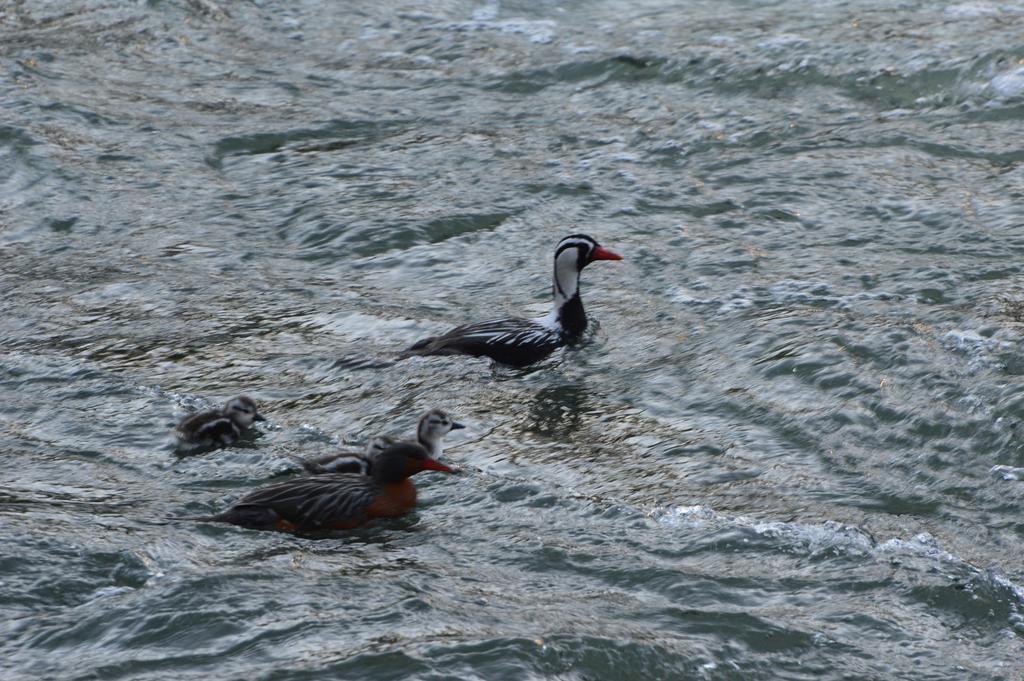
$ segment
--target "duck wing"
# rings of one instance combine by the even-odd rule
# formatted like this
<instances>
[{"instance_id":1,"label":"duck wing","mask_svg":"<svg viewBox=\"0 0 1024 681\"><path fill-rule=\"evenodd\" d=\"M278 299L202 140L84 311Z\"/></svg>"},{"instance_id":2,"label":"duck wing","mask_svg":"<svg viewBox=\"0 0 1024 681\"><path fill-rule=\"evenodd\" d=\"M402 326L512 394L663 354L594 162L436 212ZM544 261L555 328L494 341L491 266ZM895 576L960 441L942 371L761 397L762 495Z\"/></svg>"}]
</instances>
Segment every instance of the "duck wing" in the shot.
<instances>
[{"instance_id":1,"label":"duck wing","mask_svg":"<svg viewBox=\"0 0 1024 681\"><path fill-rule=\"evenodd\" d=\"M367 520L365 511L373 502L379 491L372 479L362 475L341 473L320 475L288 481L257 490L245 496L225 512L214 518L220 521L250 527L279 527L283 524L293 526L294 529L311 530L360 525Z\"/></svg>"},{"instance_id":2,"label":"duck wing","mask_svg":"<svg viewBox=\"0 0 1024 681\"><path fill-rule=\"evenodd\" d=\"M215 444L226 445L239 438L241 434L237 425L230 419L217 412L203 412L191 416L183 420L176 429L176 435L181 442L189 444Z\"/></svg>"},{"instance_id":3,"label":"duck wing","mask_svg":"<svg viewBox=\"0 0 1024 681\"><path fill-rule=\"evenodd\" d=\"M516 318L509 318L459 326L442 335L421 340L405 351L404 355L442 355L463 354L473 356L487 356L500 363L515 366L524 366L544 358L565 342L557 330L544 325L535 320Z\"/></svg>"},{"instance_id":4,"label":"duck wing","mask_svg":"<svg viewBox=\"0 0 1024 681\"><path fill-rule=\"evenodd\" d=\"M371 460L366 454L359 452L343 452L317 458L312 460L300 459L300 463L307 472L315 474L336 473L352 473L369 476L371 468Z\"/></svg>"}]
</instances>

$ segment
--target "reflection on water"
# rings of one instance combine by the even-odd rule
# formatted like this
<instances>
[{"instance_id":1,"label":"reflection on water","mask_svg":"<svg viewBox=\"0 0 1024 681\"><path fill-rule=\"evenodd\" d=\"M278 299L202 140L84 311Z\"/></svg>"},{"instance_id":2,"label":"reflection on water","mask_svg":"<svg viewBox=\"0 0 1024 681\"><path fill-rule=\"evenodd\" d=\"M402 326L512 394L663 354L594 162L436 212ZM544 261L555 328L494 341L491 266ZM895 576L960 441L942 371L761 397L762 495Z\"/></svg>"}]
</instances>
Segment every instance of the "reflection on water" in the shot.
<instances>
[{"instance_id":1,"label":"reflection on water","mask_svg":"<svg viewBox=\"0 0 1024 681\"><path fill-rule=\"evenodd\" d=\"M588 410L588 390L582 385L569 384L542 388L531 398L529 405L528 418L524 424L526 431L558 441L573 440L576 432L580 430L584 415Z\"/></svg>"}]
</instances>

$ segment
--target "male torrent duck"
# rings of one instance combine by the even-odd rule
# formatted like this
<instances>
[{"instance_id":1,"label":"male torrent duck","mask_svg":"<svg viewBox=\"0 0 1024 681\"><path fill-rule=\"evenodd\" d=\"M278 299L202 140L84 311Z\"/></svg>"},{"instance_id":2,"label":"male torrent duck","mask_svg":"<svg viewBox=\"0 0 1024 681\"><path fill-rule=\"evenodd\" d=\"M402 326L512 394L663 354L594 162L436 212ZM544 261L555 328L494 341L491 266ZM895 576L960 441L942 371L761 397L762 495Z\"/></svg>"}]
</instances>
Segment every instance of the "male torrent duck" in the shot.
<instances>
[{"instance_id":1,"label":"male torrent duck","mask_svg":"<svg viewBox=\"0 0 1024 681\"><path fill-rule=\"evenodd\" d=\"M442 335L420 340L405 351L404 355L445 355L462 354L476 357L486 356L501 364L522 367L545 358L559 347L577 342L588 325L579 291L579 280L582 269L595 260L622 260L621 256L601 246L590 236L578 234L566 237L558 243L554 255L553 309L548 315L535 319L511 318L471 324L457 327Z\"/></svg>"},{"instance_id":2,"label":"male torrent duck","mask_svg":"<svg viewBox=\"0 0 1024 681\"><path fill-rule=\"evenodd\" d=\"M417 499L416 489L409 477L423 470L432 470L453 473L452 469L430 457L421 446L409 443L397 443L382 451L374 461L372 475L345 473L324 474L295 479L260 489L245 496L224 512L214 516L195 519L204 521L223 522L254 529L304 532L356 528L376 518L396 517L413 510Z\"/></svg>"},{"instance_id":3,"label":"male torrent duck","mask_svg":"<svg viewBox=\"0 0 1024 681\"><path fill-rule=\"evenodd\" d=\"M188 449L224 446L230 445L237 440L257 421L266 421L264 417L258 413L255 401L244 395L229 399L222 408L203 411L186 417L176 426L175 435L181 447Z\"/></svg>"},{"instance_id":4,"label":"male torrent duck","mask_svg":"<svg viewBox=\"0 0 1024 681\"><path fill-rule=\"evenodd\" d=\"M387 436L379 436L370 440L363 452L342 452L310 460L299 459L299 462L307 472L315 474L347 472L371 475L374 460L384 450L399 441ZM416 441L428 454L431 458L438 459L443 455L442 438L452 430L461 429L466 426L453 420L441 409L431 409L421 416L418 423Z\"/></svg>"}]
</instances>

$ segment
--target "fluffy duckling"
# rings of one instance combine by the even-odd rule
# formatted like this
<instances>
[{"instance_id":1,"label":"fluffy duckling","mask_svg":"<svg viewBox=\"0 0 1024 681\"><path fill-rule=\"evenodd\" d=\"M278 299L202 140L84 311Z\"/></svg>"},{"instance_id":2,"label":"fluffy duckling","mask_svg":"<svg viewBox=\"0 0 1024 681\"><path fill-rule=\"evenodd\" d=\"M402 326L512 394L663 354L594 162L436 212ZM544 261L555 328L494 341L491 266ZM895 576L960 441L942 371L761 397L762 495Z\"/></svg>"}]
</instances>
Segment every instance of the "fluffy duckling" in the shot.
<instances>
[{"instance_id":1,"label":"fluffy duckling","mask_svg":"<svg viewBox=\"0 0 1024 681\"><path fill-rule=\"evenodd\" d=\"M186 417L176 427L175 434L180 446L185 449L195 449L207 447L225 447L237 441L255 422L267 420L258 412L256 401L245 395L232 398L225 403L223 407L200 412Z\"/></svg>"},{"instance_id":2,"label":"fluffy duckling","mask_svg":"<svg viewBox=\"0 0 1024 681\"><path fill-rule=\"evenodd\" d=\"M332 473L359 473L372 476L373 464L381 452L400 441L386 436L379 436L370 440L363 452L345 452L329 455L313 460L299 460L305 471L315 474ZM463 424L456 422L440 409L431 409L422 415L418 421L416 442L432 459L438 459L443 453L442 438L453 430L465 428Z\"/></svg>"}]
</instances>

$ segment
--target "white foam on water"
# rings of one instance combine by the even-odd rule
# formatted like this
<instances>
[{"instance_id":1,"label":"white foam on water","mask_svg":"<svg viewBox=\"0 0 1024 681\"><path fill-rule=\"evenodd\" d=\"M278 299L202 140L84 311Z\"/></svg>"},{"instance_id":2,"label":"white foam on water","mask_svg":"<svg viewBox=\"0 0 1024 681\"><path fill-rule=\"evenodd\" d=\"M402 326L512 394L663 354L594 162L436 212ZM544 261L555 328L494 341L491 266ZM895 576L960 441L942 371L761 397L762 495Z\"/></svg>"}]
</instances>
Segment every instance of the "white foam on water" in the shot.
<instances>
[{"instance_id":1,"label":"white foam on water","mask_svg":"<svg viewBox=\"0 0 1024 681\"><path fill-rule=\"evenodd\" d=\"M790 546L803 548L813 555L824 550L835 549L850 553L863 554L874 550L876 544L869 534L855 527L831 521L818 525L803 525L784 522L756 520L746 516L734 516L719 513L706 506L695 505L675 507L661 512L657 517L659 522L674 526L685 524L699 526L710 524L748 529L766 538L777 539Z\"/></svg>"},{"instance_id":2,"label":"white foam on water","mask_svg":"<svg viewBox=\"0 0 1024 681\"><path fill-rule=\"evenodd\" d=\"M387 318L358 312L344 311L326 312L309 316L302 324L303 328L326 332L352 339L391 339L402 333L415 333L418 326L418 321L401 318Z\"/></svg>"},{"instance_id":3,"label":"white foam on water","mask_svg":"<svg viewBox=\"0 0 1024 681\"><path fill-rule=\"evenodd\" d=\"M173 402L182 411L179 416L220 406L224 400L218 402L209 398L164 389L157 385L138 385L134 389L141 394Z\"/></svg>"},{"instance_id":4,"label":"white foam on water","mask_svg":"<svg viewBox=\"0 0 1024 681\"><path fill-rule=\"evenodd\" d=\"M724 313L747 309L754 306L754 301L748 298L737 296L730 299L721 305L719 312Z\"/></svg>"},{"instance_id":5,"label":"white foam on water","mask_svg":"<svg viewBox=\"0 0 1024 681\"><path fill-rule=\"evenodd\" d=\"M966 564L951 554L941 549L936 538L928 533L919 533L909 540L893 538L879 544L877 548L880 553L893 554L909 554L927 557L946 562Z\"/></svg>"},{"instance_id":6,"label":"white foam on water","mask_svg":"<svg viewBox=\"0 0 1024 681\"><path fill-rule=\"evenodd\" d=\"M900 296L884 291L859 291L843 294L835 292L829 284L820 281L787 279L777 282L769 287L767 296L748 287L741 287L732 292L727 299L710 296L705 298L694 293L707 287L695 282L688 287L680 286L669 290L669 296L672 301L683 305L718 305L718 313L727 313L752 307L759 301L785 305L793 307L814 304L823 304L837 306L845 309L861 303L883 300L891 300Z\"/></svg>"},{"instance_id":7,"label":"white foam on water","mask_svg":"<svg viewBox=\"0 0 1024 681\"><path fill-rule=\"evenodd\" d=\"M789 552L803 552L812 557L826 551L848 555L890 559L902 557L924 558L953 569L1008 595L1011 611L1010 620L1014 629L1024 630L1024 589L993 567L979 568L965 560L941 548L937 539L929 533L920 533L908 539L894 537L881 542L876 541L869 533L855 526L833 521L811 524L757 520L747 516L722 514L709 507L701 505L690 505L658 510L650 515L659 523L673 527L685 526L698 527L711 526L752 531L762 537L773 540Z\"/></svg>"},{"instance_id":8,"label":"white foam on water","mask_svg":"<svg viewBox=\"0 0 1024 681\"><path fill-rule=\"evenodd\" d=\"M534 20L511 19L502 21L479 20L456 22L444 22L431 24L423 28L430 30L441 30L463 32L488 31L495 31L500 33L524 35L533 43L546 44L553 42L555 35L555 22L548 20Z\"/></svg>"},{"instance_id":9,"label":"white foam on water","mask_svg":"<svg viewBox=\"0 0 1024 681\"><path fill-rule=\"evenodd\" d=\"M704 298L692 295L694 290L682 287L677 287L672 289L668 292L670 297L674 302L687 305L721 305L721 301L714 298Z\"/></svg>"},{"instance_id":10,"label":"white foam on water","mask_svg":"<svg viewBox=\"0 0 1024 681\"><path fill-rule=\"evenodd\" d=\"M828 550L838 550L844 553L867 554L874 548L874 541L870 536L857 528L832 521L827 521L821 525L794 525L783 522L761 522L753 525L753 530L764 537L781 539L797 547L804 548L813 555Z\"/></svg>"},{"instance_id":11,"label":"white foam on water","mask_svg":"<svg viewBox=\"0 0 1024 681\"><path fill-rule=\"evenodd\" d=\"M964 3L948 6L944 10L946 16L953 19L965 20L998 15L1003 12L1000 8L990 3L974 2L976 3Z\"/></svg>"},{"instance_id":12,"label":"white foam on water","mask_svg":"<svg viewBox=\"0 0 1024 681\"><path fill-rule=\"evenodd\" d=\"M500 6L498 2L493 2L486 5L473 11L471 16L473 20L480 21L490 21L495 19L498 17L500 10Z\"/></svg>"},{"instance_id":13,"label":"white foam on water","mask_svg":"<svg viewBox=\"0 0 1024 681\"><path fill-rule=\"evenodd\" d=\"M813 301L828 302L840 302L840 297L835 295L833 289L828 283L820 281L811 281L789 279L779 281L771 286L770 291L774 299L783 302L795 302L804 303Z\"/></svg>"},{"instance_id":14,"label":"white foam on water","mask_svg":"<svg viewBox=\"0 0 1024 681\"><path fill-rule=\"evenodd\" d=\"M713 46L724 47L729 47L734 46L737 42L736 38L726 35L714 35L707 38L707 43Z\"/></svg>"},{"instance_id":15,"label":"white foam on water","mask_svg":"<svg viewBox=\"0 0 1024 681\"><path fill-rule=\"evenodd\" d=\"M856 303L884 300L889 300L900 297L895 294L885 291L865 291L861 290L850 293L841 293L836 291L831 284L822 281L791 279L786 279L773 284L769 289L773 303L795 304L826 303L846 308Z\"/></svg>"},{"instance_id":16,"label":"white foam on water","mask_svg":"<svg viewBox=\"0 0 1024 681\"><path fill-rule=\"evenodd\" d=\"M91 600L102 598L107 598L134 591L136 588L124 586L107 586L97 589L93 594L93 598Z\"/></svg>"},{"instance_id":17,"label":"white foam on water","mask_svg":"<svg viewBox=\"0 0 1024 681\"><path fill-rule=\"evenodd\" d=\"M986 569L986 576L991 583L997 588L1008 591L1013 595L1018 604L1024 604L1024 588L999 573L993 568ZM1018 607L1014 606L1013 611L1009 618L1014 628L1020 633L1024 633L1024 615Z\"/></svg>"},{"instance_id":18,"label":"white foam on water","mask_svg":"<svg viewBox=\"0 0 1024 681\"><path fill-rule=\"evenodd\" d=\"M1024 94L1024 66L1020 66L1012 71L993 77L989 84L992 90L999 96L1005 98L1019 97Z\"/></svg>"},{"instance_id":19,"label":"white foam on water","mask_svg":"<svg viewBox=\"0 0 1024 681\"><path fill-rule=\"evenodd\" d=\"M895 108L880 113L879 117L884 120L896 120L916 116L920 114L920 112L913 109L901 108Z\"/></svg>"},{"instance_id":20,"label":"white foam on water","mask_svg":"<svg viewBox=\"0 0 1024 681\"><path fill-rule=\"evenodd\" d=\"M801 36L793 34L781 34L756 44L758 48L769 50L779 50L795 46L802 46L810 44L810 40Z\"/></svg>"},{"instance_id":21,"label":"white foam on water","mask_svg":"<svg viewBox=\"0 0 1024 681\"><path fill-rule=\"evenodd\" d=\"M999 369L1004 368L1004 364L997 354L1011 347L1009 342L994 336L983 336L978 331L954 329L946 333L941 340L943 346L952 351L964 354L968 359L969 367L974 371L986 369Z\"/></svg>"},{"instance_id":22,"label":"white foam on water","mask_svg":"<svg viewBox=\"0 0 1024 681\"><path fill-rule=\"evenodd\" d=\"M990 470L991 474L997 475L1004 480L1011 481L1017 481L1024 480L1024 468L1005 465L994 465Z\"/></svg>"}]
</instances>

